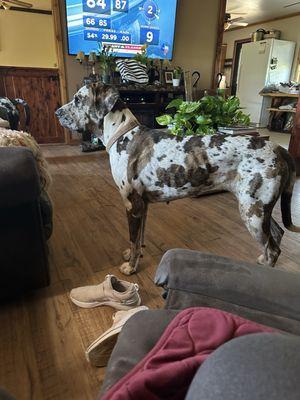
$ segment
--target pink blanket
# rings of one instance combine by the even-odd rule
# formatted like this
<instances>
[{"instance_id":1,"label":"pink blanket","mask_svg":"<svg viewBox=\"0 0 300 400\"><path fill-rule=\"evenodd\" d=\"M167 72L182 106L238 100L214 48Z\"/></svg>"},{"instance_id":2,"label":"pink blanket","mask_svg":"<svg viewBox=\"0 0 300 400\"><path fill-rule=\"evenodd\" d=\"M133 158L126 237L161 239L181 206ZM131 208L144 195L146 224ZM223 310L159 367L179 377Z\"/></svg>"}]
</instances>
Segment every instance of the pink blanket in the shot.
<instances>
[{"instance_id":1,"label":"pink blanket","mask_svg":"<svg viewBox=\"0 0 300 400\"><path fill-rule=\"evenodd\" d=\"M125 376L118 382L103 396L102 400L137 400L184 399L190 384L199 367L213 351L226 342L232 339L249 334L263 332L273 332L274 330L229 313L209 308L189 308L179 313L171 322L154 348Z\"/></svg>"}]
</instances>

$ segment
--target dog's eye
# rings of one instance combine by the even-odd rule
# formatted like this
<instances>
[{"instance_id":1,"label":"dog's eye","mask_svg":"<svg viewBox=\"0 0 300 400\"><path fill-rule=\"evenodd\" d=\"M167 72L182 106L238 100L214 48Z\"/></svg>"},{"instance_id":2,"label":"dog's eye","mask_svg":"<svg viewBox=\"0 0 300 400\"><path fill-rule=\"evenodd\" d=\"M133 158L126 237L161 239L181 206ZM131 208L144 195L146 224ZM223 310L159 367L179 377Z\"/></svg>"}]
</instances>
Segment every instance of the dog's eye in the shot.
<instances>
[{"instance_id":1,"label":"dog's eye","mask_svg":"<svg viewBox=\"0 0 300 400\"><path fill-rule=\"evenodd\" d=\"M77 96L74 97L75 105L78 105L79 103L79 97Z\"/></svg>"}]
</instances>

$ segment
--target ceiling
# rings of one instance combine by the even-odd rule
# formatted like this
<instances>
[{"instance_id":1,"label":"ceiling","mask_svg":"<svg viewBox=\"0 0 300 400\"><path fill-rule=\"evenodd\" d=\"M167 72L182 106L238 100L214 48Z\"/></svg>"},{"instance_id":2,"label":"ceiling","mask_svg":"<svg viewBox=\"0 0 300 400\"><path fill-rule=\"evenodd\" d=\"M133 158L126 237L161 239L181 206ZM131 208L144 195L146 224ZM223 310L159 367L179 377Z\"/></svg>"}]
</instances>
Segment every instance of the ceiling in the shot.
<instances>
[{"instance_id":1,"label":"ceiling","mask_svg":"<svg viewBox=\"0 0 300 400\"><path fill-rule=\"evenodd\" d=\"M250 24L285 16L291 14L295 13L300 12L300 3L286 8L284 6L299 2L296 0L227 0L227 7L226 12L231 13L246 13L245 15L242 15L244 21ZM232 14L232 19L240 16Z\"/></svg>"},{"instance_id":2,"label":"ceiling","mask_svg":"<svg viewBox=\"0 0 300 400\"><path fill-rule=\"evenodd\" d=\"M51 11L52 7L51 0L23 0L24 2L32 4L32 8L37 9L39 9ZM14 4L12 4L13 7L18 7Z\"/></svg>"}]
</instances>

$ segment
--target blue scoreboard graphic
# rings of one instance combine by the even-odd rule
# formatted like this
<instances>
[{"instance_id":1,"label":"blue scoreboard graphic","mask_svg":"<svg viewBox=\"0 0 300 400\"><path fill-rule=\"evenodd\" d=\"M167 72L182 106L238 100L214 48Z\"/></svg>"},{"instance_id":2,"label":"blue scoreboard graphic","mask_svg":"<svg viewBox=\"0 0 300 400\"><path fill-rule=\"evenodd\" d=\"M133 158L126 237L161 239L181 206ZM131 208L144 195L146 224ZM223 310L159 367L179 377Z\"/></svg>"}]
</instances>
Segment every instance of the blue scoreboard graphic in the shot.
<instances>
[{"instance_id":1,"label":"blue scoreboard graphic","mask_svg":"<svg viewBox=\"0 0 300 400\"><path fill-rule=\"evenodd\" d=\"M82 50L87 54L91 51L98 51L98 43L110 45L116 56L123 57L134 57L136 53L140 52L143 45L147 43L148 47L147 55L152 58L172 59L174 39L177 0L66 0L67 22L69 50L69 54L75 55Z\"/></svg>"}]
</instances>

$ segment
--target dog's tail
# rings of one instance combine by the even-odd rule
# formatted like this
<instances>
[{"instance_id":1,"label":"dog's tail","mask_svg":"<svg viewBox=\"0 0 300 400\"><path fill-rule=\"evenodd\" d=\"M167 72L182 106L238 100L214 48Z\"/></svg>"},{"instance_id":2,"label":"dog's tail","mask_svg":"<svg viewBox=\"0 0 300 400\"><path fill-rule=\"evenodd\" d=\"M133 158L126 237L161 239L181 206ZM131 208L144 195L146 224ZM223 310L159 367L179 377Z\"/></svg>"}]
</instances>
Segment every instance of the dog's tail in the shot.
<instances>
[{"instance_id":1,"label":"dog's tail","mask_svg":"<svg viewBox=\"0 0 300 400\"><path fill-rule=\"evenodd\" d=\"M25 117L25 130L27 131L29 127L30 121L30 109L28 104L25 100L18 98L17 98L13 100L14 105L19 104L23 106Z\"/></svg>"},{"instance_id":2,"label":"dog's tail","mask_svg":"<svg viewBox=\"0 0 300 400\"><path fill-rule=\"evenodd\" d=\"M281 206L282 218L284 226L289 230L293 232L300 232L300 227L294 225L292 221L291 212L291 203L293 192L294 185L296 180L296 170L295 166L294 161L290 155L285 149L281 149L281 153L288 167L288 175L287 180L282 192L281 197Z\"/></svg>"}]
</instances>

